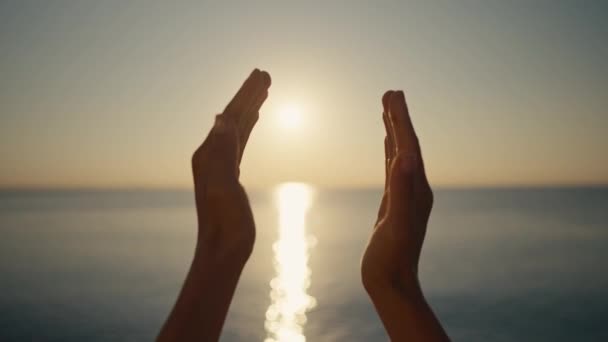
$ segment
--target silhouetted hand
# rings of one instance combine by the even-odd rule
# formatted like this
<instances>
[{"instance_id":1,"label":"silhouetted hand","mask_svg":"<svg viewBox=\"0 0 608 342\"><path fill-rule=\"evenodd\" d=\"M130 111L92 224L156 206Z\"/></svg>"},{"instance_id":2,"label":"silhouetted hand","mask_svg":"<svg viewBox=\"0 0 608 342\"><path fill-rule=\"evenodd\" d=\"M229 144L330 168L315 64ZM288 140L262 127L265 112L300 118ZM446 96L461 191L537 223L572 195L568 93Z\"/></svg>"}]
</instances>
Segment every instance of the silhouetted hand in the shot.
<instances>
[{"instance_id":1,"label":"silhouetted hand","mask_svg":"<svg viewBox=\"0 0 608 342\"><path fill-rule=\"evenodd\" d=\"M240 161L249 135L259 116L259 110L268 95L268 89L271 82L268 73L255 69L221 115L216 115L216 121L205 141L194 153L192 159L198 227L197 244L192 264L176 303L158 337L157 341L218 341L236 286L243 268L251 253L255 238L255 226L249 202L243 187L238 181Z\"/></svg>"},{"instance_id":2,"label":"silhouetted hand","mask_svg":"<svg viewBox=\"0 0 608 342\"><path fill-rule=\"evenodd\" d=\"M240 161L247 141L252 129L259 117L259 109L267 97L271 80L268 73L255 69L221 115L216 116L215 124L204 142L193 154L192 161L199 232L198 237L197 252L204 253L206 258L212 258L226 262L230 260L244 262L249 256L253 247L255 236L255 226L246 193L238 180Z\"/></svg>"},{"instance_id":3,"label":"silhouetted hand","mask_svg":"<svg viewBox=\"0 0 608 342\"><path fill-rule=\"evenodd\" d=\"M362 277L366 287L384 283L397 287L408 287L413 282L417 282L417 268L420 254L433 201L433 195L425 174L419 145L402 91L387 91L383 97L383 119L386 130L385 145L385 162L386 170L385 189L375 227L363 258L362 267Z\"/></svg>"},{"instance_id":4,"label":"silhouetted hand","mask_svg":"<svg viewBox=\"0 0 608 342\"><path fill-rule=\"evenodd\" d=\"M442 327L424 298L418 279L418 265L427 225L433 202L433 195L425 174L420 148L409 114L403 91L387 91L382 100L384 109L383 118L386 130L385 147L385 158L386 172L385 189L376 223L362 260L361 271L363 284L374 304L392 341L444 341L449 340Z\"/></svg>"}]
</instances>

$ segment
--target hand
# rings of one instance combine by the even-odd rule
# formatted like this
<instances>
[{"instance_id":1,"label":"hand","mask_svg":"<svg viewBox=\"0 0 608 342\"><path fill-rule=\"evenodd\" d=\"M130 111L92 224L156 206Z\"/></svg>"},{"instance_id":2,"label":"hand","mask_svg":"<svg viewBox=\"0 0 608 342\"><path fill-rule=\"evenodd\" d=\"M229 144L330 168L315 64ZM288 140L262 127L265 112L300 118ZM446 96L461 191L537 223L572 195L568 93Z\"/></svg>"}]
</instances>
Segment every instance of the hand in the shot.
<instances>
[{"instance_id":1,"label":"hand","mask_svg":"<svg viewBox=\"0 0 608 342\"><path fill-rule=\"evenodd\" d=\"M387 91L382 100L384 109L383 118L386 130L385 147L385 157L386 173L385 190L380 207L377 222L363 257L361 271L363 283L392 341L450 341L439 321L426 301L418 280L418 265L420 254L433 201L433 195L425 174L418 140L415 134L402 91Z\"/></svg>"},{"instance_id":2,"label":"hand","mask_svg":"<svg viewBox=\"0 0 608 342\"><path fill-rule=\"evenodd\" d=\"M409 114L403 91L387 91L383 97L383 119L386 131L385 144L385 162L386 172L385 189L375 227L362 260L362 280L367 290L372 290L376 287L384 287L388 286L402 290L407 290L418 285L417 273L419 258L433 201L433 195L425 174L420 148Z\"/></svg>"},{"instance_id":3,"label":"hand","mask_svg":"<svg viewBox=\"0 0 608 342\"><path fill-rule=\"evenodd\" d=\"M197 247L190 269L177 300L157 339L159 341L218 341L219 337L242 270L251 253L255 238L255 226L250 206L245 192L238 180L240 161L249 135L259 116L259 109L268 95L268 89L271 82L268 73L255 69L221 115L216 115L216 121L208 136L203 143L194 153L192 159L198 227Z\"/></svg>"},{"instance_id":4,"label":"hand","mask_svg":"<svg viewBox=\"0 0 608 342\"><path fill-rule=\"evenodd\" d=\"M253 247L255 236L255 225L246 193L238 180L240 163L247 140L259 116L259 109L267 97L271 81L268 73L255 69L221 115L216 116L215 124L205 141L193 154L192 161L198 222L198 234L197 253L203 253L206 258L224 262L231 259L242 264L247 260Z\"/></svg>"}]
</instances>

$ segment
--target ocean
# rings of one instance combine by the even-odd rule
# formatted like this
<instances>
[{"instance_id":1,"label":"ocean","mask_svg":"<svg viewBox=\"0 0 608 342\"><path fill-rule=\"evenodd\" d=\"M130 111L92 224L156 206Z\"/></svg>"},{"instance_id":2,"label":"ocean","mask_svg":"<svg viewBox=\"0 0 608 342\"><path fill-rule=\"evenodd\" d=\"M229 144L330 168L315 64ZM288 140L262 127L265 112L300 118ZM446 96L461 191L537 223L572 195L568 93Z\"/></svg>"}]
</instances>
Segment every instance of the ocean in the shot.
<instances>
[{"instance_id":1,"label":"ocean","mask_svg":"<svg viewBox=\"0 0 608 342\"><path fill-rule=\"evenodd\" d=\"M7 191L0 191L0 341L153 341L171 308L187 272L195 244L196 220L191 191ZM420 277L425 294L453 341L608 341L608 188L521 188L513 189L436 189L436 202L429 224L420 267ZM387 341L387 337L358 277L360 258L376 217L381 190L328 190L292 183L281 187L249 193L257 225L257 238L254 251L244 271L224 328L222 341Z\"/></svg>"}]
</instances>

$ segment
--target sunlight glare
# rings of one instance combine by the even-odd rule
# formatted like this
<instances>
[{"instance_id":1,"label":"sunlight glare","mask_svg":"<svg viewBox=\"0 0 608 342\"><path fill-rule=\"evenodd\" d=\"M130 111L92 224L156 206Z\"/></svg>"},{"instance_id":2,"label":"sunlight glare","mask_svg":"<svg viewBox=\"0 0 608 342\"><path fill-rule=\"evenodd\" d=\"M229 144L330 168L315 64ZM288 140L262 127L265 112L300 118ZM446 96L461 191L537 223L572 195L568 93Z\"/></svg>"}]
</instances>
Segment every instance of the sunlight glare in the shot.
<instances>
[{"instance_id":1,"label":"sunlight glare","mask_svg":"<svg viewBox=\"0 0 608 342\"><path fill-rule=\"evenodd\" d=\"M296 128L300 126L302 122L302 113L301 109L297 106L293 105L286 105L279 110L279 117L280 123L283 128L292 129Z\"/></svg>"},{"instance_id":2,"label":"sunlight glare","mask_svg":"<svg viewBox=\"0 0 608 342\"><path fill-rule=\"evenodd\" d=\"M269 335L264 342L302 342L306 341L303 331L303 327L306 322L306 312L316 305L315 298L306 293L310 283L311 271L308 266L309 249L314 245L314 237L306 235L306 215L312 203L313 191L311 187L302 183L284 183L278 187L275 194L279 213L278 239L273 246L276 277L270 281L271 291L271 303L267 310L265 327Z\"/></svg>"}]
</instances>

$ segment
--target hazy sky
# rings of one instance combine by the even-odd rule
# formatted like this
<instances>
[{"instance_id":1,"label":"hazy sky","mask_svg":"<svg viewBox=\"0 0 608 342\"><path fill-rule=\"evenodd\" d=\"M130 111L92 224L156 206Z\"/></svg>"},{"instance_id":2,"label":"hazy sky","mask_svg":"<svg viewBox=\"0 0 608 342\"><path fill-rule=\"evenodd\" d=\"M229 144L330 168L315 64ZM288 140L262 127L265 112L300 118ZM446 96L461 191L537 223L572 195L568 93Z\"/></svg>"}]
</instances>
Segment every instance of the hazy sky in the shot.
<instances>
[{"instance_id":1,"label":"hazy sky","mask_svg":"<svg viewBox=\"0 0 608 342\"><path fill-rule=\"evenodd\" d=\"M124 1L0 1L0 186L183 187L190 185L189 157L204 138L213 120L254 67L266 68L274 78L269 100L262 109L260 122L253 133L243 163L244 184L262 186L290 180L334 186L367 186L383 184L383 133L380 98L385 89L404 88L422 144L429 177L435 185L483 185L608 183L608 1L359 1L281 2ZM304 116L302 126L288 130L278 124L278 108L289 103L300 107Z\"/></svg>"}]
</instances>

